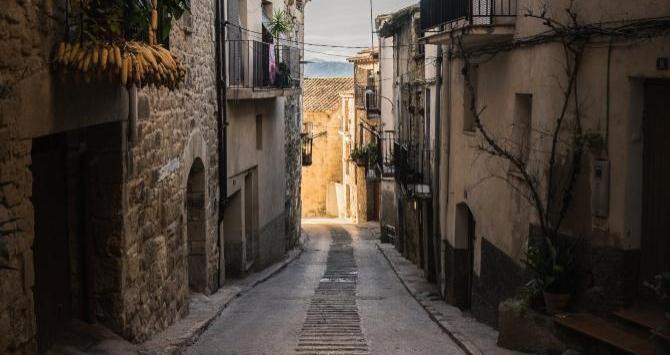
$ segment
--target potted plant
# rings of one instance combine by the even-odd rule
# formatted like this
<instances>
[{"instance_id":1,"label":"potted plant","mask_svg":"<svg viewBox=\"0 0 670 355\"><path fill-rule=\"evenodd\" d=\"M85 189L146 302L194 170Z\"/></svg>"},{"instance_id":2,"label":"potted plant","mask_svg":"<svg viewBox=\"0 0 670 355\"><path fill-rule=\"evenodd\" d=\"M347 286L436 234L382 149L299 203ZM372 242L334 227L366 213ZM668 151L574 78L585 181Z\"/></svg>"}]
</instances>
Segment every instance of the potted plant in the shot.
<instances>
[{"instance_id":1,"label":"potted plant","mask_svg":"<svg viewBox=\"0 0 670 355\"><path fill-rule=\"evenodd\" d=\"M355 162L357 166L361 167L366 166L367 162L367 158L366 147L364 146L362 147L356 147L351 151L350 156L351 160Z\"/></svg>"},{"instance_id":2,"label":"potted plant","mask_svg":"<svg viewBox=\"0 0 670 355\"><path fill-rule=\"evenodd\" d=\"M368 166L376 166L380 159L379 155L379 151L377 145L373 143L369 143L369 144L365 146L365 148L367 159Z\"/></svg>"},{"instance_id":3,"label":"potted plant","mask_svg":"<svg viewBox=\"0 0 670 355\"><path fill-rule=\"evenodd\" d=\"M666 320L670 323L670 272L666 272L655 276L655 284L645 283L645 285L654 291L657 296L662 307L664 308Z\"/></svg>"},{"instance_id":4,"label":"potted plant","mask_svg":"<svg viewBox=\"0 0 670 355\"><path fill-rule=\"evenodd\" d=\"M569 307L573 291L577 265L576 259L577 243L566 238L560 237L553 238L543 237L529 243L524 260L527 269L531 274L531 279L525 286L526 295L530 299L541 292L544 299L547 314L557 314L565 312Z\"/></svg>"},{"instance_id":5,"label":"potted plant","mask_svg":"<svg viewBox=\"0 0 670 355\"><path fill-rule=\"evenodd\" d=\"M278 72L277 79L276 83L277 87L283 88L287 88L291 87L291 81L290 70L287 64L283 62L280 62L278 68Z\"/></svg>"},{"instance_id":6,"label":"potted plant","mask_svg":"<svg viewBox=\"0 0 670 355\"><path fill-rule=\"evenodd\" d=\"M274 84L278 87L283 88L289 87L288 83L290 83L290 70L287 64L280 59L280 40L282 35L287 36L291 33L294 25L291 17L283 10L278 10L273 13L271 18L269 19L268 28L274 40L274 57L278 64L278 75Z\"/></svg>"}]
</instances>

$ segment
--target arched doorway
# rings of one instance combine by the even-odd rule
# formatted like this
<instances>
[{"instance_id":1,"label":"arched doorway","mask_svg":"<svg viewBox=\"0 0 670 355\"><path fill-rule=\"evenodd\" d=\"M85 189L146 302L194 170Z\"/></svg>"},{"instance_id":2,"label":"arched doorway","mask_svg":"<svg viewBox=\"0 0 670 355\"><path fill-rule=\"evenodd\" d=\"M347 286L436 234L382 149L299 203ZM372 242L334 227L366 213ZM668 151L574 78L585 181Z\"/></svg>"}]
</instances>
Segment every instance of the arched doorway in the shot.
<instances>
[{"instance_id":1,"label":"arched doorway","mask_svg":"<svg viewBox=\"0 0 670 355\"><path fill-rule=\"evenodd\" d=\"M187 181L186 202L187 238L187 256L188 280L189 288L195 292L205 292L207 285L207 262L205 206L205 171L203 163L200 158L196 158L191 167Z\"/></svg>"},{"instance_id":2,"label":"arched doorway","mask_svg":"<svg viewBox=\"0 0 670 355\"><path fill-rule=\"evenodd\" d=\"M474 273L475 226L475 220L473 215L467 204L461 203L456 206L455 237L455 248L461 256L457 258L456 265L458 272L456 278L455 291L455 304L462 309L470 309L472 304L472 300Z\"/></svg>"}]
</instances>

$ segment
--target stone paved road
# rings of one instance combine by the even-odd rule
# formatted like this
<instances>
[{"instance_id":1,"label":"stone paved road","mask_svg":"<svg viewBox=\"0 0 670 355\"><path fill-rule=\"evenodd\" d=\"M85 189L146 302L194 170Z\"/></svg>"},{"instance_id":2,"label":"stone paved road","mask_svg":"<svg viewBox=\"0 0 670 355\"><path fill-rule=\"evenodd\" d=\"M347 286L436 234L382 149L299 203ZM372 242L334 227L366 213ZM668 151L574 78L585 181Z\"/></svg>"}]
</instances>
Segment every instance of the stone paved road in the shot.
<instances>
[{"instance_id":1,"label":"stone paved road","mask_svg":"<svg viewBox=\"0 0 670 355\"><path fill-rule=\"evenodd\" d=\"M428 316L418 303L410 296L375 246L366 231L352 225L324 225L304 225L309 237L304 254L280 273L232 303L192 347L187 350L188 354L421 354L462 354L461 350Z\"/></svg>"}]
</instances>

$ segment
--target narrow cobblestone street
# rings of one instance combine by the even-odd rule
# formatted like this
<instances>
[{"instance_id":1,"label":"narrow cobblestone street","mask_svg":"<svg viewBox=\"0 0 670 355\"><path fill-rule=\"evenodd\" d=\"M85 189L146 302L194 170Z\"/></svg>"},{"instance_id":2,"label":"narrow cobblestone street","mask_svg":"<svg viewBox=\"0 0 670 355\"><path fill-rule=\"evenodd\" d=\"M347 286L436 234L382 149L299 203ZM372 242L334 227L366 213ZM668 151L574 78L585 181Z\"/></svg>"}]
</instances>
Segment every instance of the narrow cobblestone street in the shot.
<instances>
[{"instance_id":1,"label":"narrow cobblestone street","mask_svg":"<svg viewBox=\"0 0 670 355\"><path fill-rule=\"evenodd\" d=\"M406 290L375 245L372 237L367 230L353 225L322 224L304 226L308 238L303 255L280 273L232 303L187 352L191 354L311 354L315 353L332 354L459 354L463 351L430 319L428 315Z\"/></svg>"}]
</instances>

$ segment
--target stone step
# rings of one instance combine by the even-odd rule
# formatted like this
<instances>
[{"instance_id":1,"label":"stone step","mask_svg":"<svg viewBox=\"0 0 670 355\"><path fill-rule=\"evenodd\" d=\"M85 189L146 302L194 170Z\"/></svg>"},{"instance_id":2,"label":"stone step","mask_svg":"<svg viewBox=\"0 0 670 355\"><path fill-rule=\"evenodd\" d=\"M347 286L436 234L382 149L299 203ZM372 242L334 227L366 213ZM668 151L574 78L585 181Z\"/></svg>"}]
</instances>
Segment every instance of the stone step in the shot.
<instances>
[{"instance_id":1,"label":"stone step","mask_svg":"<svg viewBox=\"0 0 670 355\"><path fill-rule=\"evenodd\" d=\"M617 326L613 323L598 317L587 313L576 313L572 314L562 314L554 317L555 322L559 325L607 345L621 351L632 354L641 355L653 355L657 354L654 344L648 339L635 334L635 332L625 330Z\"/></svg>"}]
</instances>

